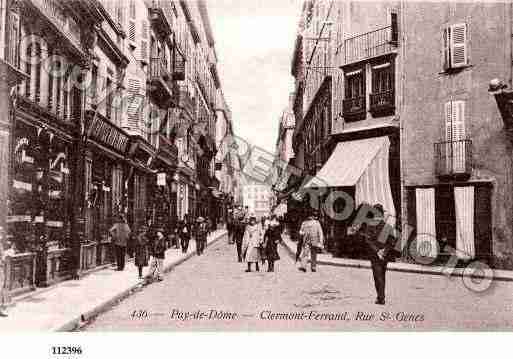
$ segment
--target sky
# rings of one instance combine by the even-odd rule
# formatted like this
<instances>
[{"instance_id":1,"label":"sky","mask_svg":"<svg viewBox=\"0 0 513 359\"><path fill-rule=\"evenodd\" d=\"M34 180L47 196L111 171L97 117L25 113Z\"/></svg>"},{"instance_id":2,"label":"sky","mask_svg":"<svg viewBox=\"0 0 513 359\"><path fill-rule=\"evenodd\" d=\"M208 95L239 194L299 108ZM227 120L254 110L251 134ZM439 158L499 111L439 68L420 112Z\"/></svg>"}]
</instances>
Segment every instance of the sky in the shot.
<instances>
[{"instance_id":1,"label":"sky","mask_svg":"<svg viewBox=\"0 0 513 359\"><path fill-rule=\"evenodd\" d=\"M215 40L218 59L218 69L224 94L232 113L232 120L236 134L245 140L274 154L280 115L288 104L289 93L294 90L294 82L290 72L290 67L301 6L301 0L208 0L208 7Z\"/></svg>"}]
</instances>

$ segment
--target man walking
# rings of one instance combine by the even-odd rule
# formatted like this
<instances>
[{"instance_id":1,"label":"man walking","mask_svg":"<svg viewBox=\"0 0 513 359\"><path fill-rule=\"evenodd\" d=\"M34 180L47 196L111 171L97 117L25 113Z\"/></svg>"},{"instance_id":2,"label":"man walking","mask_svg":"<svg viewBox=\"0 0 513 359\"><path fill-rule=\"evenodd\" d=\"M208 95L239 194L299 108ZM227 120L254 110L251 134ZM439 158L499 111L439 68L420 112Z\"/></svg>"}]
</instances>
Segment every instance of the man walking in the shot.
<instances>
[{"instance_id":1,"label":"man walking","mask_svg":"<svg viewBox=\"0 0 513 359\"><path fill-rule=\"evenodd\" d=\"M359 236L366 242L369 249L369 257L371 264L377 297L374 304L385 305L385 282L387 265L390 260L393 260L394 252L393 245L394 247L393 238L391 237L387 238L386 242L382 243L379 239L382 232L386 224L384 220L384 211L381 204L377 204L367 210L367 213L372 213L373 217L371 221L367 221L362 223L358 232ZM370 206L365 204L361 206ZM359 211L363 209L360 207Z\"/></svg>"},{"instance_id":2,"label":"man walking","mask_svg":"<svg viewBox=\"0 0 513 359\"><path fill-rule=\"evenodd\" d=\"M238 260L239 264L243 261L242 250L242 246L245 229L246 225L244 215L242 212L239 212L234 220L233 227L233 235L235 240Z\"/></svg>"},{"instance_id":3,"label":"man walking","mask_svg":"<svg viewBox=\"0 0 513 359\"><path fill-rule=\"evenodd\" d=\"M302 223L299 231L299 235L303 242L301 250L299 271L306 272L306 268L309 257L310 257L311 269L312 272L316 272L317 256L318 252L322 251L324 243L324 237L321 225L317 219L317 214L313 211L311 215Z\"/></svg>"},{"instance_id":4,"label":"man walking","mask_svg":"<svg viewBox=\"0 0 513 359\"><path fill-rule=\"evenodd\" d=\"M109 231L114 241L116 257L117 269L119 271L123 271L125 266L125 260L127 244L131 233L130 229L123 216L124 215L119 215L116 222Z\"/></svg>"},{"instance_id":5,"label":"man walking","mask_svg":"<svg viewBox=\"0 0 513 359\"><path fill-rule=\"evenodd\" d=\"M197 220L198 224L197 225L195 237L196 239L196 244L197 256L202 255L206 246L207 239L208 233L208 225L203 217L200 216Z\"/></svg>"}]
</instances>

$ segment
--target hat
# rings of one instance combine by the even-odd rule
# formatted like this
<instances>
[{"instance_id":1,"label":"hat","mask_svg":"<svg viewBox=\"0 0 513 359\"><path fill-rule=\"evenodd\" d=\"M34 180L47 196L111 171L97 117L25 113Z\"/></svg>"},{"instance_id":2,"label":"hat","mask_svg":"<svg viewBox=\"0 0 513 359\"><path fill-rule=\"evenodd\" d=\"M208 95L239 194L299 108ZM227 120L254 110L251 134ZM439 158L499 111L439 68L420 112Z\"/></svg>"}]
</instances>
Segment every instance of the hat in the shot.
<instances>
[{"instance_id":1,"label":"hat","mask_svg":"<svg viewBox=\"0 0 513 359\"><path fill-rule=\"evenodd\" d=\"M204 220L204 218L200 216L199 218L198 216L197 222L203 222Z\"/></svg>"},{"instance_id":2,"label":"hat","mask_svg":"<svg viewBox=\"0 0 513 359\"><path fill-rule=\"evenodd\" d=\"M379 212L382 216L384 213L384 209L382 205L380 204L376 204L372 207L376 210L379 211Z\"/></svg>"}]
</instances>

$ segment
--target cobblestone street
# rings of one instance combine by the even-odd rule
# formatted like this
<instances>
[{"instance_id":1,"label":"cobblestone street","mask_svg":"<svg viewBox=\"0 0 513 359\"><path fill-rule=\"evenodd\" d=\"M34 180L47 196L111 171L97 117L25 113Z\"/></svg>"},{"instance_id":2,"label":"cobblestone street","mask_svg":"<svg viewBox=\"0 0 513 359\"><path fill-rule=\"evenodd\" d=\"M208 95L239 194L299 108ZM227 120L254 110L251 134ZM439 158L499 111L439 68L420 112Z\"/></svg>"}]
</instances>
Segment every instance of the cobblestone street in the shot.
<instances>
[{"instance_id":1,"label":"cobblestone street","mask_svg":"<svg viewBox=\"0 0 513 359\"><path fill-rule=\"evenodd\" d=\"M393 272L387 272L387 306L374 305L375 294L370 270L329 266L319 266L317 273L303 273L298 271L285 249L280 248L281 259L275 273L259 272L245 273L246 266L236 262L235 246L229 245L224 238L207 250L205 256L195 257L168 273L164 281L149 285L110 310L96 318L85 330L97 331L178 330L401 330L409 329L426 330L454 329L467 330L513 328L513 283L497 281L487 293L474 293L465 288L460 278L448 278L439 276ZM303 313L303 320L270 320L271 315L278 313ZM337 315L337 320L328 320L330 315ZM204 313L203 318L199 319L198 311ZM186 312L191 316L183 321Z\"/></svg>"}]
</instances>

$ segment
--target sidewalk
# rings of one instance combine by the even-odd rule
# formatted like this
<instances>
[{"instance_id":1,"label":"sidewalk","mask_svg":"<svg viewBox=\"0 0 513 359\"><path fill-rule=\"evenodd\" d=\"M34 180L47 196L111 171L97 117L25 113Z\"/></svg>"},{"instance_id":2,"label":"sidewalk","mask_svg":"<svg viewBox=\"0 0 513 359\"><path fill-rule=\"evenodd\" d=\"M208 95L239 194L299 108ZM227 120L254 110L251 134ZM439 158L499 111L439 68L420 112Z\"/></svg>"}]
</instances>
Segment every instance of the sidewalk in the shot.
<instances>
[{"instance_id":1,"label":"sidewalk","mask_svg":"<svg viewBox=\"0 0 513 359\"><path fill-rule=\"evenodd\" d=\"M390 262L387 267L388 270L412 273L419 273L433 275L446 275L446 268L439 266L426 266L415 264L395 262ZM358 268L371 268L369 260L362 260L339 258L335 258L330 254L318 254L318 264L323 265L327 265ZM513 271L501 270L493 270L493 280L513 281ZM297 243L291 240L288 235L282 235L283 243L284 246L291 255L295 257ZM476 278L489 278L489 276L484 275L473 275L470 273L464 273L464 268L453 268L451 276L462 276Z\"/></svg>"},{"instance_id":2,"label":"sidewalk","mask_svg":"<svg viewBox=\"0 0 513 359\"><path fill-rule=\"evenodd\" d=\"M33 331L70 331L79 326L82 321L95 316L113 304L129 295L135 290L143 286L143 280L138 279L137 269L133 263L127 263L124 271L120 272L116 271L112 268L102 269L91 273L77 281L68 280L51 287L38 290L15 300L14 304L8 309L8 318L0 318L0 332ZM164 265L164 271L168 272L175 266L196 255L195 241L191 239L187 255L176 249L167 249ZM225 237L226 230L217 230L208 238L207 246ZM145 272L149 271L147 266Z\"/></svg>"}]
</instances>

